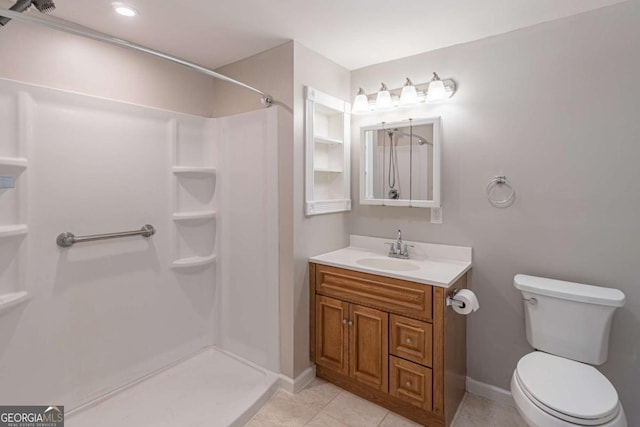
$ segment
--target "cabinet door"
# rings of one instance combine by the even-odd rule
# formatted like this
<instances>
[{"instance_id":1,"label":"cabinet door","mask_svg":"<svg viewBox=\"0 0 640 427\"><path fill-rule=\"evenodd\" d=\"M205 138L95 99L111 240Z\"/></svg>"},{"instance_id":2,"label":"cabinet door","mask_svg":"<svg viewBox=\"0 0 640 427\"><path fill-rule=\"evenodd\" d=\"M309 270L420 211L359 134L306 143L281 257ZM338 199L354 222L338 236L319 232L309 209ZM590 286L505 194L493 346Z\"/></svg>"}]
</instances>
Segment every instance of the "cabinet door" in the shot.
<instances>
[{"instance_id":1,"label":"cabinet door","mask_svg":"<svg viewBox=\"0 0 640 427\"><path fill-rule=\"evenodd\" d=\"M350 309L349 323L350 331L350 353L349 374L354 380L388 393L388 314L378 310L351 304Z\"/></svg>"},{"instance_id":2,"label":"cabinet door","mask_svg":"<svg viewBox=\"0 0 640 427\"><path fill-rule=\"evenodd\" d=\"M349 312L348 308L349 304L332 298L321 296L317 296L316 303L316 361L317 365L331 369L344 375L348 375L348 328L347 324Z\"/></svg>"}]
</instances>

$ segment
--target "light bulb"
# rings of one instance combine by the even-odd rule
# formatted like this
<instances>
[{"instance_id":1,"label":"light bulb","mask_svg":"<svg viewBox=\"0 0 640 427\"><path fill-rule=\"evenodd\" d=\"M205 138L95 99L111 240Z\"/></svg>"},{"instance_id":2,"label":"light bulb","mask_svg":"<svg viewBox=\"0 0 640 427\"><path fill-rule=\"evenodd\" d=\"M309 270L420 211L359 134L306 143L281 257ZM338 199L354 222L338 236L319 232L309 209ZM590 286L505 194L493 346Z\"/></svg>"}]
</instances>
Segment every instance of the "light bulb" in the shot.
<instances>
[{"instance_id":1,"label":"light bulb","mask_svg":"<svg viewBox=\"0 0 640 427\"><path fill-rule=\"evenodd\" d=\"M400 101L400 105L408 105L417 104L419 101L417 92L415 86L407 76L406 82L401 92Z\"/></svg>"},{"instance_id":2,"label":"light bulb","mask_svg":"<svg viewBox=\"0 0 640 427\"><path fill-rule=\"evenodd\" d=\"M363 113L369 111L369 103L368 98L363 89L359 87L359 90L354 100L352 108L352 113Z\"/></svg>"},{"instance_id":3,"label":"light bulb","mask_svg":"<svg viewBox=\"0 0 640 427\"><path fill-rule=\"evenodd\" d=\"M377 94L375 106L377 110L382 110L389 109L393 107L391 96L389 91L386 85L382 82L381 87Z\"/></svg>"},{"instance_id":4,"label":"light bulb","mask_svg":"<svg viewBox=\"0 0 640 427\"><path fill-rule=\"evenodd\" d=\"M426 102L430 102L443 100L448 98L445 86L442 80L441 81L439 77L434 71L433 78L428 86L426 98Z\"/></svg>"}]
</instances>

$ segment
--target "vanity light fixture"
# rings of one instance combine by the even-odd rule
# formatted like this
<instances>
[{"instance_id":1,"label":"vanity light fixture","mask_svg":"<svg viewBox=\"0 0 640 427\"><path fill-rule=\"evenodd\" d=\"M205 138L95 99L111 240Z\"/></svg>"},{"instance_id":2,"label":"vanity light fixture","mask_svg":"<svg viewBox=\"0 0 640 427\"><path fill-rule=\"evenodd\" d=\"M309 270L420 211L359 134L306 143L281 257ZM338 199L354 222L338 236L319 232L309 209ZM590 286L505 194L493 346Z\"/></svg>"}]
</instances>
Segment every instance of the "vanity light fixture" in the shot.
<instances>
[{"instance_id":1,"label":"vanity light fixture","mask_svg":"<svg viewBox=\"0 0 640 427\"><path fill-rule=\"evenodd\" d=\"M408 76L406 82L402 89L400 97L400 102L399 100L400 105L411 105L416 104L419 102L417 90L412 82Z\"/></svg>"},{"instance_id":2,"label":"vanity light fixture","mask_svg":"<svg viewBox=\"0 0 640 427\"><path fill-rule=\"evenodd\" d=\"M454 81L450 79L442 80L434 71L432 80L426 83L419 85L414 85L410 78L406 78L405 85L401 88L389 90L385 83L382 83L379 91L374 95L368 96L362 88L359 89L353 103L352 113L357 114L361 114L376 111L387 110L397 107L414 106L421 103L428 103L441 101L449 98L456 92L456 85Z\"/></svg>"},{"instance_id":3,"label":"vanity light fixture","mask_svg":"<svg viewBox=\"0 0 640 427\"><path fill-rule=\"evenodd\" d=\"M381 87L377 94L376 99L375 108L378 110L382 110L389 109L393 107L393 103L391 97L391 95L385 83L381 83Z\"/></svg>"},{"instance_id":4,"label":"vanity light fixture","mask_svg":"<svg viewBox=\"0 0 640 427\"><path fill-rule=\"evenodd\" d=\"M364 113L370 111L369 103L368 98L363 88L359 88L358 92L355 98L353 103L352 112L357 113Z\"/></svg>"},{"instance_id":5,"label":"vanity light fixture","mask_svg":"<svg viewBox=\"0 0 640 427\"><path fill-rule=\"evenodd\" d=\"M134 17L138 15L138 11L134 8L124 3L119 2L115 2L111 4L115 12L120 15L127 17Z\"/></svg>"},{"instance_id":6,"label":"vanity light fixture","mask_svg":"<svg viewBox=\"0 0 640 427\"><path fill-rule=\"evenodd\" d=\"M433 72L433 77L428 86L426 93L426 98L425 102L441 101L448 98L448 97L444 83L437 74L436 72Z\"/></svg>"}]
</instances>

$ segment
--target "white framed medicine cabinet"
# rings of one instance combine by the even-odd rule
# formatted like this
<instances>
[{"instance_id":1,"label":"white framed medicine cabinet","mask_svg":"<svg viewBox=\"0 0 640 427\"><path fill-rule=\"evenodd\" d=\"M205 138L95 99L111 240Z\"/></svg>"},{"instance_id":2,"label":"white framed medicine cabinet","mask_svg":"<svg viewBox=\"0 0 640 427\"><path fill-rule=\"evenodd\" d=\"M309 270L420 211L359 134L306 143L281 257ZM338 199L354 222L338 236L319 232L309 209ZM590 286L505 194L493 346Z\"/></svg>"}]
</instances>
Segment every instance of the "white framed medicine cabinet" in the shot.
<instances>
[{"instance_id":1,"label":"white framed medicine cabinet","mask_svg":"<svg viewBox=\"0 0 640 427\"><path fill-rule=\"evenodd\" d=\"M351 104L306 85L304 92L305 96L305 153L306 159L305 182L305 209L306 215L313 215L345 211L349 211L351 207L350 188L350 116Z\"/></svg>"},{"instance_id":2,"label":"white framed medicine cabinet","mask_svg":"<svg viewBox=\"0 0 640 427\"><path fill-rule=\"evenodd\" d=\"M383 122L361 128L360 137L361 150L360 167L360 204L370 205L420 207L427 208L441 208L441 153L442 149L440 116L431 118L411 119L395 122Z\"/></svg>"}]
</instances>

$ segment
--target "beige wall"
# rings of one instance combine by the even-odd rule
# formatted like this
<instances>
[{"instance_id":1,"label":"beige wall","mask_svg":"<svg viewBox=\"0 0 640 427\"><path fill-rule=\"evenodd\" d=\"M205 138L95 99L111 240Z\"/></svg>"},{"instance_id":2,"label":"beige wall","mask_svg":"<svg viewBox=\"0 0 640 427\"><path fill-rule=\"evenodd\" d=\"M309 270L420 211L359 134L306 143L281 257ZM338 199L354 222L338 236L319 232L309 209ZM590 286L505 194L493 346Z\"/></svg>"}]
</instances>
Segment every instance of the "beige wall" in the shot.
<instances>
[{"instance_id":1,"label":"beige wall","mask_svg":"<svg viewBox=\"0 0 640 427\"><path fill-rule=\"evenodd\" d=\"M600 368L618 390L631 425L640 425L640 288L638 284L637 260L640 249L639 193L640 123L637 116L640 109L640 58L637 45L640 35L640 2L632 1L581 15L474 42L360 69L352 72L352 97L359 86L373 93L382 81L398 88L408 75L416 82L425 82L432 71L458 80L458 93L446 104L422 107L422 116L443 116L443 225L428 223L428 210L358 205L357 179L353 180L354 207L351 222L352 233L393 238L394 230L401 228L406 239L473 246L472 288L479 296L481 309L468 317L468 373L475 380L508 389L510 376L519 358L531 350L525 338L522 302L512 283L514 274L524 273L621 288L627 295L627 306L617 311L613 321L609 361ZM496 209L486 201L485 186L494 175L505 174L517 191L516 203L508 209ZM357 178L359 149L354 147L353 178ZM358 138L358 130L354 123L354 138Z\"/></svg>"},{"instance_id":2,"label":"beige wall","mask_svg":"<svg viewBox=\"0 0 640 427\"><path fill-rule=\"evenodd\" d=\"M309 355L309 310L308 257L348 246L348 212L319 215L306 217L304 213L305 190L304 105L303 88L307 85L341 99L350 100L350 72L302 45L296 41L294 55L294 157L294 185L293 189L294 199L293 213L294 217L294 293L293 297L294 311L294 376L298 375L310 366Z\"/></svg>"},{"instance_id":3,"label":"beige wall","mask_svg":"<svg viewBox=\"0 0 640 427\"><path fill-rule=\"evenodd\" d=\"M122 48L29 24L13 21L0 29L0 78L4 78L126 102L208 117L213 114L213 78L163 60Z\"/></svg>"},{"instance_id":4,"label":"beige wall","mask_svg":"<svg viewBox=\"0 0 640 427\"><path fill-rule=\"evenodd\" d=\"M275 104L291 112L293 103L293 42L288 42L281 45L237 62L227 65L216 70L216 71L266 92L272 96ZM216 92L216 100L214 104L214 117L221 117L263 108L260 95L254 92L224 81L216 80L214 85Z\"/></svg>"}]
</instances>

